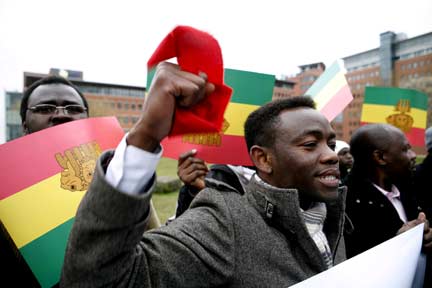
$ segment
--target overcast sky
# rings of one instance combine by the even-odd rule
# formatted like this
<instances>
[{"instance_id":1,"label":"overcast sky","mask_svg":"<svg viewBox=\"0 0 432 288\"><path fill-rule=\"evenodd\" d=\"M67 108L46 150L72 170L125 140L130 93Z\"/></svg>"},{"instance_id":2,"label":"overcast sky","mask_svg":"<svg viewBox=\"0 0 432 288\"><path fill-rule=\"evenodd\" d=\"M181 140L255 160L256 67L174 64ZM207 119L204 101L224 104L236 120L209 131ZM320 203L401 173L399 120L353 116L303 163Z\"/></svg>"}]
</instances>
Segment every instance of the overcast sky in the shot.
<instances>
[{"instance_id":1,"label":"overcast sky","mask_svg":"<svg viewBox=\"0 0 432 288\"><path fill-rule=\"evenodd\" d=\"M123 1L97 0L0 0L0 90L22 90L23 71L46 73L51 67L84 71L84 80L100 82L144 86L146 82L146 62L161 40L177 25L188 25L211 33L221 44L225 67L272 74L277 76L297 74L299 65L317 62L323 62L328 65L336 59L379 47L379 33L389 30L412 37L432 31L432 0L332 0L322 1L232 0L228 1L158 0Z\"/></svg>"}]
</instances>

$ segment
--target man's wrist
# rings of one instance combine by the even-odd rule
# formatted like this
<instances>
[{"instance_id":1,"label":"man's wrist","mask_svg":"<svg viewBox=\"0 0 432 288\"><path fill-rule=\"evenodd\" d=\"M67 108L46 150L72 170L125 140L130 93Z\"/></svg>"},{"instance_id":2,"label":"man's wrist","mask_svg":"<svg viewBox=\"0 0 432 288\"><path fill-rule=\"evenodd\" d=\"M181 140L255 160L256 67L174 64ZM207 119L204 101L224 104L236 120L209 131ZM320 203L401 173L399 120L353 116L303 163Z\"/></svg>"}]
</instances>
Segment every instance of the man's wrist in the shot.
<instances>
[{"instance_id":1,"label":"man's wrist","mask_svg":"<svg viewBox=\"0 0 432 288\"><path fill-rule=\"evenodd\" d=\"M133 128L129 133L126 139L126 141L127 145L131 145L146 151L153 153L157 153L157 151L160 146L160 141L149 135L149 134L139 130L138 128Z\"/></svg>"}]
</instances>

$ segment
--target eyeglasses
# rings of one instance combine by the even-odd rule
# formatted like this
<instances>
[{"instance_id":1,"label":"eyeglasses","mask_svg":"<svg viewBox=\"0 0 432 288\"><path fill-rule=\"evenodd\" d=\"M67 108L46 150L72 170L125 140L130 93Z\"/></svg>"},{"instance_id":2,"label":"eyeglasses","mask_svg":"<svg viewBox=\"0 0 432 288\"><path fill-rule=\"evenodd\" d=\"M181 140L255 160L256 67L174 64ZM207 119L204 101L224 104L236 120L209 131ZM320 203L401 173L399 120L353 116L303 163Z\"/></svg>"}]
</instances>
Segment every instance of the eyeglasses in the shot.
<instances>
[{"instance_id":1,"label":"eyeglasses","mask_svg":"<svg viewBox=\"0 0 432 288\"><path fill-rule=\"evenodd\" d=\"M74 105L58 106L51 104L41 104L31 107L26 108L34 113L42 114L46 115L53 114L59 110L59 109L63 109L64 114L69 115L75 115L83 113L88 110L87 109L87 108L80 105Z\"/></svg>"}]
</instances>

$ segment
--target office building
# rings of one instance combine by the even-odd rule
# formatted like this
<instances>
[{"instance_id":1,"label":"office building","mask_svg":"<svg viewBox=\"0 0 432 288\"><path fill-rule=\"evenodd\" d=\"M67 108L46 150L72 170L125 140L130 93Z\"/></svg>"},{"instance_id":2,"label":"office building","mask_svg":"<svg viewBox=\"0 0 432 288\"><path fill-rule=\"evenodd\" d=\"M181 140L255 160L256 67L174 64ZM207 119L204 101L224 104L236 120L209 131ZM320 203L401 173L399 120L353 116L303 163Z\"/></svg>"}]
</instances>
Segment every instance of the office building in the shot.
<instances>
[{"instance_id":1,"label":"office building","mask_svg":"<svg viewBox=\"0 0 432 288\"><path fill-rule=\"evenodd\" d=\"M333 120L333 125L337 132L337 137L349 141L352 134L360 125L361 114L365 88L367 86L384 86L416 89L427 94L429 99L427 127L432 125L432 40L432 32L421 35L411 38L407 38L405 34L397 34L389 31L380 34L380 46L376 48L349 56L343 58L347 72L346 77L351 89L354 99L337 119ZM424 153L424 149L419 149L415 152Z\"/></svg>"},{"instance_id":2,"label":"office building","mask_svg":"<svg viewBox=\"0 0 432 288\"><path fill-rule=\"evenodd\" d=\"M6 125L6 135L5 140L8 141L15 139L22 136L23 132L21 124L20 109L20 105L22 97L22 92L15 92L5 91Z\"/></svg>"}]
</instances>

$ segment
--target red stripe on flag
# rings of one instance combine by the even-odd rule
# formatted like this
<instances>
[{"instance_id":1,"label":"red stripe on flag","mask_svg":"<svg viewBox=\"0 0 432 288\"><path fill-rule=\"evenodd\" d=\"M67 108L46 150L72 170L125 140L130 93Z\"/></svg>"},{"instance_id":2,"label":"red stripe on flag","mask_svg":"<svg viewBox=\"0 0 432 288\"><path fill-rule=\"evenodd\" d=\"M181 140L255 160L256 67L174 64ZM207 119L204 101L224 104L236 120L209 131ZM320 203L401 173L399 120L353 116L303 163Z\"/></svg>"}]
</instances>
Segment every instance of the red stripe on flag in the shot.
<instances>
[{"instance_id":1,"label":"red stripe on flag","mask_svg":"<svg viewBox=\"0 0 432 288\"><path fill-rule=\"evenodd\" d=\"M249 157L249 156L245 140L243 136L222 135L221 146L209 146L189 143L183 141L182 137L172 137L164 140L162 143L164 150L164 157L172 158L177 160L181 154L190 150L195 149L198 151L196 156L212 164L221 164L244 165L250 166L253 165Z\"/></svg>"},{"instance_id":2,"label":"red stripe on flag","mask_svg":"<svg viewBox=\"0 0 432 288\"><path fill-rule=\"evenodd\" d=\"M34 133L17 139L4 144L0 146L0 171L2 171L0 178L2 184L2 188L0 192L0 200L6 198L27 187L35 184L62 171L62 167L58 164L55 158L55 153L61 153L70 148L94 141L98 143L102 151L111 148L115 148L123 136L123 131L115 117L101 117L79 120L70 122Z\"/></svg>"},{"instance_id":3,"label":"red stripe on flag","mask_svg":"<svg viewBox=\"0 0 432 288\"><path fill-rule=\"evenodd\" d=\"M319 111L324 114L329 121L332 121L352 100L353 99L351 93L350 89L348 85L345 85L331 98L329 102L327 102L324 106L324 107Z\"/></svg>"},{"instance_id":4,"label":"red stripe on flag","mask_svg":"<svg viewBox=\"0 0 432 288\"><path fill-rule=\"evenodd\" d=\"M405 134L408 140L412 147L413 146L420 147L424 147L425 145L424 136L425 138L425 129L417 128L411 128L410 132L406 133ZM363 127L363 125L371 124L375 124L373 123L362 122L360 123Z\"/></svg>"}]
</instances>

